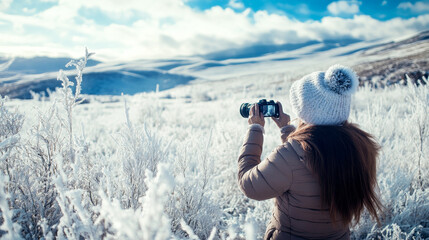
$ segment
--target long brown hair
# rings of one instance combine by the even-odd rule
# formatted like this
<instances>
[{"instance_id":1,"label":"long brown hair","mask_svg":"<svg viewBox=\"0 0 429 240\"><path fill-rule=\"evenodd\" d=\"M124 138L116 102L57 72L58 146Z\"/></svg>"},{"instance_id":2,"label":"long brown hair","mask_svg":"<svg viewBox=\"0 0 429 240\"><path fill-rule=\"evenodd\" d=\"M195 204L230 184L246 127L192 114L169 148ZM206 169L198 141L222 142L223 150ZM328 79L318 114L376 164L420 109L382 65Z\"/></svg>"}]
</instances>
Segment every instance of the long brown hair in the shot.
<instances>
[{"instance_id":1,"label":"long brown hair","mask_svg":"<svg viewBox=\"0 0 429 240\"><path fill-rule=\"evenodd\" d=\"M365 207L372 216L380 223L377 211L382 209L382 205L375 191L377 186L376 177L376 160L380 147L374 139L372 135L362 130L355 124L346 122L341 126L322 126L305 124L301 123L296 131L289 136L290 139L294 139L298 141L306 152L306 162L308 166L318 177L321 189L321 194L322 204L330 208L330 215L333 222L340 217L345 225L349 225L353 219L358 223L362 212Z\"/></svg>"}]
</instances>

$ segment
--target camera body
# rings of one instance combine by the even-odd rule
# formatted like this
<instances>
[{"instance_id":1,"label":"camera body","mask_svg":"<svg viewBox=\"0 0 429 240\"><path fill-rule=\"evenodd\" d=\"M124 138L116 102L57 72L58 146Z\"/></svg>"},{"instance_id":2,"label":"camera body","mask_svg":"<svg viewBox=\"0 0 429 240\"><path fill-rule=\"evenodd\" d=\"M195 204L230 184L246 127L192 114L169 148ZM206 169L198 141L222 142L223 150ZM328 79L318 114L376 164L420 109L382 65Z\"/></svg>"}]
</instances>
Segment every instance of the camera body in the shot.
<instances>
[{"instance_id":1,"label":"camera body","mask_svg":"<svg viewBox=\"0 0 429 240\"><path fill-rule=\"evenodd\" d=\"M266 117L273 117L278 118L279 116L279 107L277 103L276 103L272 100L268 101L265 99L261 99L257 104L259 105L259 109L263 116ZM240 113L243 118L247 118L249 117L250 109L251 108L253 104L249 103L242 103L240 107Z\"/></svg>"}]
</instances>

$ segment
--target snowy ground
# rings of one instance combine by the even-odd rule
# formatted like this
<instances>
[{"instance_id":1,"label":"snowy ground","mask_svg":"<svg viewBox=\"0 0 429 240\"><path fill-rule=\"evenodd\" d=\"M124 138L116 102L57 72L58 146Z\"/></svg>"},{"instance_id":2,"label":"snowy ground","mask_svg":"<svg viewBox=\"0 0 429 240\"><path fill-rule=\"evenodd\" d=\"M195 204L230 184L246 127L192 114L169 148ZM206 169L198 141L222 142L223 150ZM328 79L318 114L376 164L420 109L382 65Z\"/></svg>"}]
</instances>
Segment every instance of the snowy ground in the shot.
<instances>
[{"instance_id":1,"label":"snowy ground","mask_svg":"<svg viewBox=\"0 0 429 240\"><path fill-rule=\"evenodd\" d=\"M133 96L85 96L88 103L75 105L70 119L73 127L70 135L70 123L61 92L55 92L50 99L7 100L1 108L2 129L17 127L14 131L0 130L0 159L0 170L10 180L0 184L0 205L4 222L1 229L11 234L20 232L25 239L57 236L70 239L79 237L99 239L106 237L114 239L198 239L261 239L271 214L272 200L261 202L247 199L237 187L237 154L247 127L247 121L239 115L239 105L244 102L254 102L262 98L282 101L286 113L291 113L287 92L292 81L315 70L326 70L333 62L351 65L366 61L355 56L339 56L335 49L325 53L316 53L310 57L287 62L261 61L256 64L226 65L193 72L197 79L189 84L158 92L139 93ZM378 166L378 181L385 210L380 229L365 213L358 225L353 227L353 239L382 237L386 238L429 237L429 174L427 170L429 166L429 86L417 87L395 87L378 90L361 87L354 97L350 119L375 136L383 147ZM266 124L263 158L280 143L279 131L269 119ZM4 193L9 193L13 217L7 214ZM188 66L174 69L176 74L190 71ZM23 128L19 128L19 113L24 116Z\"/></svg>"}]
</instances>

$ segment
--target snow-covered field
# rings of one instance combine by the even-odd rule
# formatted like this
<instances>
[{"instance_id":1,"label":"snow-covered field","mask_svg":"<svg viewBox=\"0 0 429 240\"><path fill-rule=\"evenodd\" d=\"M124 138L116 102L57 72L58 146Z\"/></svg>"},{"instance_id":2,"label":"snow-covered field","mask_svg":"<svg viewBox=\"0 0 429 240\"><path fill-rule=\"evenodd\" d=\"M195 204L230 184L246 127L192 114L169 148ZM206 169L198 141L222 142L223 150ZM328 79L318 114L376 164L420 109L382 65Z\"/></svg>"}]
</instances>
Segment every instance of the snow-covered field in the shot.
<instances>
[{"instance_id":1,"label":"snow-covered field","mask_svg":"<svg viewBox=\"0 0 429 240\"><path fill-rule=\"evenodd\" d=\"M23 238L106 239L261 239L271 214L272 200L260 202L248 199L240 192L237 183L237 157L247 126L247 120L239 115L239 105L244 102L255 102L262 98L278 100L283 103L285 111L292 114L288 100L289 88L293 80L315 70L326 70L327 66L335 62L358 63L347 59L316 55L318 58L296 61L281 72L280 63L264 63L234 67L230 65L199 72L201 80L164 91L140 93L132 96L83 96L88 100L75 106L73 97L66 87L52 93L50 98L35 96L33 100L2 99L0 107L0 180L1 236L12 239ZM429 236L429 147L429 86L418 86L399 86L377 90L362 86L353 98L350 120L375 136L383 147L378 166L379 190L385 210L382 216L382 226L378 227L365 213L359 224L352 228L352 237L358 239L372 238L409 239ZM266 125L263 158L281 142L278 128L268 119ZM179 68L176 72L185 71Z\"/></svg>"}]
</instances>

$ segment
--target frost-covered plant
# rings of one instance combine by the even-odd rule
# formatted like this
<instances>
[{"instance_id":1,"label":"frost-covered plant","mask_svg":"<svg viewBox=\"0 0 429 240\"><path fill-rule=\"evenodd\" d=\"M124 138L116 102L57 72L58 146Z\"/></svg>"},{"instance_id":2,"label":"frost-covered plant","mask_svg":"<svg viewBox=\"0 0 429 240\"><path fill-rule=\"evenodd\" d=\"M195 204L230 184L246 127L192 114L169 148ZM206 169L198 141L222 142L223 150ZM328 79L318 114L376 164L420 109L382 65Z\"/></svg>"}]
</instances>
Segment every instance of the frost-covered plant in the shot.
<instances>
[{"instance_id":1,"label":"frost-covered plant","mask_svg":"<svg viewBox=\"0 0 429 240\"><path fill-rule=\"evenodd\" d=\"M19 149L23 163L19 165L16 171L24 177L17 179L17 184L20 190L20 201L17 201L17 208L21 210L20 214L20 218L22 222L23 232L25 236L33 238L40 238L43 234L40 224L44 218L45 222L49 229L57 223L61 216L56 200L57 193L51 179L57 174L58 166L55 158L63 152L67 147L63 145L63 137L60 124L58 122L56 116L57 112L54 103L48 110L39 113L39 123L30 129L30 134L31 138L27 139L22 145L26 146Z\"/></svg>"},{"instance_id":2,"label":"frost-covered plant","mask_svg":"<svg viewBox=\"0 0 429 240\"><path fill-rule=\"evenodd\" d=\"M163 140L156 134L149 130L145 124L142 128L134 126L129 115L129 109L125 99L125 107L126 125L122 132L119 140L120 148L118 152L122 167L121 172L124 181L121 187L123 196L122 197L122 205L126 208L132 207L131 208L136 209L140 206L139 199L144 196L147 189L145 178L146 176L145 171L148 170L153 173L156 174L158 162L165 161L168 151L168 144L163 144Z\"/></svg>"},{"instance_id":3,"label":"frost-covered plant","mask_svg":"<svg viewBox=\"0 0 429 240\"><path fill-rule=\"evenodd\" d=\"M12 111L6 108L5 104L7 100L7 97L4 97L4 98L0 96L0 141L1 141L11 136L18 134L22 127L22 126L24 119L24 115L21 114L17 112L17 110Z\"/></svg>"},{"instance_id":4,"label":"frost-covered plant","mask_svg":"<svg viewBox=\"0 0 429 240\"><path fill-rule=\"evenodd\" d=\"M118 199L111 199L103 193L101 193L102 199L100 210L100 214L96 223L102 223L106 229L105 233L107 238L120 239L128 239L159 240L169 239L173 236L170 227L170 219L164 210L167 202L169 193L171 192L174 186L174 180L169 165L161 162L158 166L156 176L148 169L145 173L145 181L148 188L144 197L140 198L141 205L135 209L129 208L125 209L121 207Z\"/></svg>"},{"instance_id":5,"label":"frost-covered plant","mask_svg":"<svg viewBox=\"0 0 429 240\"><path fill-rule=\"evenodd\" d=\"M371 232L367 235L365 239L417 239L423 239L421 235L422 227L423 226L411 227L413 228L407 227L406 226L406 230L403 229L398 225L394 223L388 225L381 229L377 229L373 228Z\"/></svg>"},{"instance_id":6,"label":"frost-covered plant","mask_svg":"<svg viewBox=\"0 0 429 240\"><path fill-rule=\"evenodd\" d=\"M24 120L24 116L16 111L16 110L12 111L6 108L5 103L7 99L0 96L0 143L3 145L0 148L0 171L3 171L10 178L12 177L11 172L13 157L11 158L12 150L15 146L19 139L19 133L22 127Z\"/></svg>"},{"instance_id":7,"label":"frost-covered plant","mask_svg":"<svg viewBox=\"0 0 429 240\"><path fill-rule=\"evenodd\" d=\"M140 223L142 227L143 239L167 239L171 236L170 227L170 220L168 216L165 212L165 204L168 200L168 195L172 190L174 186L174 179L170 172L168 165L160 164L158 168L158 174L154 178L152 172L146 169L146 182L148 189L142 200L142 214L140 219Z\"/></svg>"},{"instance_id":8,"label":"frost-covered plant","mask_svg":"<svg viewBox=\"0 0 429 240\"><path fill-rule=\"evenodd\" d=\"M429 134L426 130L428 122L427 117L427 110L429 106L429 87L425 85L416 86L411 85L404 87L395 86L389 89L377 90L362 88L356 95L355 103L364 105L352 107L352 117L367 131L375 135L382 147L382 151L379 160L377 175L382 201L385 208L382 214L383 226L390 226L394 230L393 223L402 228L401 232L408 234L412 228L421 224L426 228L429 224L427 220L429 216L429 194L427 190L428 184L426 180L428 176L426 170L429 163L427 141ZM353 229L353 235L358 238L373 235L381 230L373 227L375 223L367 214L363 214L360 224ZM420 232L417 227L414 232Z\"/></svg>"},{"instance_id":9,"label":"frost-covered plant","mask_svg":"<svg viewBox=\"0 0 429 240\"><path fill-rule=\"evenodd\" d=\"M73 96L71 87L75 84L71 82L63 70L60 70L57 79L62 82L62 86L61 90L63 97L63 103L67 113L67 118L66 120L68 128L69 137L70 155L70 159L72 160L74 159L73 138L73 108L84 101L84 98L80 99L81 86L82 80L83 69L84 69L87 63L88 58L94 54L89 52L85 47L85 54L84 58L77 60L79 61L73 60L66 64L66 67L74 66L77 70L77 74L75 78L76 82L76 86L74 95Z\"/></svg>"},{"instance_id":10,"label":"frost-covered plant","mask_svg":"<svg viewBox=\"0 0 429 240\"><path fill-rule=\"evenodd\" d=\"M7 239L20 239L20 232L21 226L16 221L16 213L14 210L13 202L15 198L16 185L14 184L16 176L15 167L19 160L16 151L16 147L19 143L20 137L19 133L22 127L24 119L24 116L16 111L11 111L6 108L5 103L7 99L0 96L0 215L0 237Z\"/></svg>"},{"instance_id":11,"label":"frost-covered plant","mask_svg":"<svg viewBox=\"0 0 429 240\"><path fill-rule=\"evenodd\" d=\"M86 65L88 58L94 53L89 53L85 47L85 57L79 60L71 60L65 67L75 66L77 73L75 78L76 82L76 86L74 96L72 93L72 88L73 84L61 69L57 78L62 82L61 92L63 97L62 101L68 119L64 120L59 115L57 119L61 122L63 127L67 130L69 143L68 153L62 151L61 155L55 156L58 170L53 177L53 180L57 194L56 200L62 215L57 226L57 237L61 239L79 238L92 239L97 239L100 235L98 226L93 224L93 220L97 213L91 207L97 203L94 199L91 184L95 184L91 177L83 178L88 169L92 169L92 163L88 157L88 144L86 143L84 133L80 139L75 139L73 129L73 109L84 100L80 97L82 78L82 72ZM91 173L97 175L96 171Z\"/></svg>"},{"instance_id":12,"label":"frost-covered plant","mask_svg":"<svg viewBox=\"0 0 429 240\"><path fill-rule=\"evenodd\" d=\"M90 54L86 50L86 57L79 61L71 61L68 65L75 65L78 71L76 79L77 85L75 96L71 96L71 83L61 70L58 78L63 82L63 88L60 90L63 94L64 111L57 108L57 99L51 99L52 102L46 102L51 105L46 111L39 110L38 122L32 126L26 138L17 150L20 160L15 162L14 173L16 177L12 179L15 197L11 202L17 214L17 221L22 225L22 233L25 238L40 238L44 236L61 236L66 232L60 223L68 214L67 209L72 208L74 212L78 207L76 193L74 198L66 197L75 192L80 192L80 178L76 177L82 168L87 168L75 160L81 160L81 155L76 156L75 149L80 149L80 145L74 143L72 111L74 106L79 103L80 85L82 78L82 71ZM60 174L67 176L61 184L56 180ZM65 121L61 116L62 111L66 113L68 117ZM79 204L86 205L87 199ZM58 164L64 160L65 164ZM81 236L78 231L76 236ZM87 215L92 216L88 211ZM65 201L68 205L64 206ZM60 226L60 232L57 231ZM74 174L73 178L69 177ZM66 186L61 188L58 186Z\"/></svg>"},{"instance_id":13,"label":"frost-covered plant","mask_svg":"<svg viewBox=\"0 0 429 240\"><path fill-rule=\"evenodd\" d=\"M10 209L9 205L10 195L7 190L7 185L9 181L7 176L0 172L0 214L1 212L0 219L0 237L3 239L21 239L20 230L21 228L19 224L13 221L13 210Z\"/></svg>"},{"instance_id":14,"label":"frost-covered plant","mask_svg":"<svg viewBox=\"0 0 429 240\"><path fill-rule=\"evenodd\" d=\"M101 234L97 225L93 224L91 217L91 215L82 203L83 203L82 198L83 194L81 189L67 189L67 177L62 169L61 162L59 160L59 169L58 173L53 180L58 194L56 199L59 205L62 215L57 226L58 230L57 239L76 239L80 238L89 239L98 239Z\"/></svg>"},{"instance_id":15,"label":"frost-covered plant","mask_svg":"<svg viewBox=\"0 0 429 240\"><path fill-rule=\"evenodd\" d=\"M412 114L411 118L414 122L413 126L418 134L415 135L416 139L416 156L417 161L416 163L418 170L416 178L416 185L413 187L423 189L429 187L429 182L426 180L429 176L425 170L429 165L425 164L424 159L428 157L425 152L425 148L423 148L429 144L429 115L428 111L429 101L429 96L427 93L427 89L423 86L419 87L411 86L410 88L411 90L409 98L410 105L412 106Z\"/></svg>"},{"instance_id":16,"label":"frost-covered plant","mask_svg":"<svg viewBox=\"0 0 429 240\"><path fill-rule=\"evenodd\" d=\"M10 198L10 194L8 190L11 187L8 187L9 181L8 176L4 175L2 171L0 171L0 214L1 212L0 219L0 237L7 239L21 239L20 232L20 225L13 221L14 216L13 215L13 209L10 209L9 202ZM0 150L4 149L15 143L9 138L0 142ZM4 153L3 155L0 155L0 162L7 158Z\"/></svg>"},{"instance_id":17,"label":"frost-covered plant","mask_svg":"<svg viewBox=\"0 0 429 240\"><path fill-rule=\"evenodd\" d=\"M213 170L213 163L214 159L209 155L209 149L211 146L211 134L203 136L191 136L195 139L186 142L186 144L179 144L175 153L174 160L175 167L174 171L176 180L176 186L170 197L170 203L167 207L167 210L172 219L172 223L173 231L182 236L189 235L189 233L183 232L183 225L189 226L193 231L197 235L202 239L207 239L211 234L212 229L218 227L218 223L217 219L221 218L220 211L220 207L217 202L213 201L213 197L212 184L214 171Z\"/></svg>"}]
</instances>

